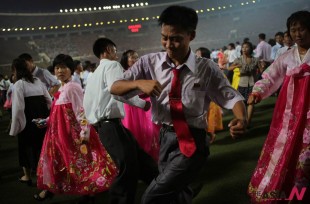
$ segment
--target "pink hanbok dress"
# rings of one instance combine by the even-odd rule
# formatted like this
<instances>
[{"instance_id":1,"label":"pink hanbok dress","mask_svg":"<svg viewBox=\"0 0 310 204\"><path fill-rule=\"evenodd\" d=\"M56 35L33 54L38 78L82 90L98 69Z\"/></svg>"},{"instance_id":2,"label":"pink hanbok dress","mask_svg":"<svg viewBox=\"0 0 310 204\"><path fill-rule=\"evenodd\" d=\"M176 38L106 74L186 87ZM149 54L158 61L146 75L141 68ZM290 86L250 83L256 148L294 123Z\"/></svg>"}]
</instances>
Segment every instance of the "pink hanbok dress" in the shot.
<instances>
[{"instance_id":1,"label":"pink hanbok dress","mask_svg":"<svg viewBox=\"0 0 310 204\"><path fill-rule=\"evenodd\" d=\"M97 133L93 127L89 125L85 118L82 106L83 95L83 91L80 85L74 82L69 82L62 87L55 95L47 125L47 129L42 149L37 171L37 184L39 189L43 189L58 194L74 194L81 195L92 194L107 190L111 184L118 171L114 163L100 141ZM84 137L89 140L86 142L82 142Z\"/></svg>"},{"instance_id":2,"label":"pink hanbok dress","mask_svg":"<svg viewBox=\"0 0 310 204\"><path fill-rule=\"evenodd\" d=\"M158 161L159 153L159 134L160 126L153 123L151 119L152 117L151 110L147 111L142 110L142 109L125 104L124 105L125 113L125 117L122 121L122 122L124 126L125 127L130 130L130 131L136 139L140 147L147 153L156 161ZM151 101L149 97L144 98L143 96L142 98L147 101Z\"/></svg>"},{"instance_id":3,"label":"pink hanbok dress","mask_svg":"<svg viewBox=\"0 0 310 204\"><path fill-rule=\"evenodd\" d=\"M248 193L251 197L252 203L289 203L283 199L289 199L292 191L295 199L302 199L302 203L310 203L309 197L310 189L310 95L310 49L301 62L297 48L293 48L278 58L262 75L263 80L256 82L252 92L258 92L264 99L276 91L282 83L282 88L278 97L274 111L272 121L268 135L265 142L256 168L249 184Z\"/></svg>"}]
</instances>

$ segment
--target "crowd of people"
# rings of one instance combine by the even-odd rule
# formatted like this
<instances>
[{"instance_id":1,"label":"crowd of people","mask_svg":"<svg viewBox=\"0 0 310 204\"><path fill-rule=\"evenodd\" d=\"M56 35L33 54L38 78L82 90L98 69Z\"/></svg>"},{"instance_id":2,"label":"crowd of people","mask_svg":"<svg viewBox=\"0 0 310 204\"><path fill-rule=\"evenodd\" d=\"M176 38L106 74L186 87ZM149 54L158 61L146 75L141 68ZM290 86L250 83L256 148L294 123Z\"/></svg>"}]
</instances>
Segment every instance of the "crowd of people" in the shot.
<instances>
[{"instance_id":1,"label":"crowd of people","mask_svg":"<svg viewBox=\"0 0 310 204\"><path fill-rule=\"evenodd\" d=\"M198 17L195 10L184 6L169 6L161 14L158 20L161 30L161 43L163 50L141 56L134 50L128 49L118 62L117 45L108 38L98 38L93 45L93 53L99 60L99 66L89 61L81 62L66 54L58 54L49 68L44 69L37 67L28 53L20 54L12 63L12 76L9 80L0 74L0 111L10 110L12 115L8 135L18 137L19 164L24 174L18 180L29 186L33 185L34 177L39 191L33 196L35 200L42 201L59 194L74 194L82 196L78 203L94 203L94 195L104 191L109 191L109 203L134 204L137 184L140 179L148 186L141 199L142 204L176 203L181 204L190 203L200 190L190 185L204 165L209 154L209 144L216 142L216 132L224 129L222 120L223 108L232 110L234 117L228 124L229 131L233 139L243 136L250 126L254 111L254 105L276 92L278 96L270 129L248 188L249 202L256 203L276 203L281 201L280 193L285 192L288 196L293 188L297 188L298 192L304 192L302 201L310 201L310 192L302 190L310 186L310 98L307 94L310 86L310 11L299 11L291 14L287 20L287 31L275 33L275 42L273 46L266 42L266 36L263 32L258 35L258 43L255 47L247 37L242 43L231 43L226 47L211 51L204 46L192 51L189 43L195 39Z\"/></svg>"}]
</instances>

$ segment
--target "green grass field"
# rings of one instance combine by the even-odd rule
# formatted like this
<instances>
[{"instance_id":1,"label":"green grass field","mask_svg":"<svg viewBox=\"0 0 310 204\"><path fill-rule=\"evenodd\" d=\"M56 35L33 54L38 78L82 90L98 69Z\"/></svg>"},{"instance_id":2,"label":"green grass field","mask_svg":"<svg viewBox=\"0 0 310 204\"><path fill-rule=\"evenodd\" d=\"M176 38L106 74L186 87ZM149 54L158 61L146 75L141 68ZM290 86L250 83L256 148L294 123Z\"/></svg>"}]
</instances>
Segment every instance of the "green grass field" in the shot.
<instances>
[{"instance_id":1,"label":"green grass field","mask_svg":"<svg viewBox=\"0 0 310 204\"><path fill-rule=\"evenodd\" d=\"M235 140L231 139L227 128L223 131L217 133L217 138L210 148L211 153L207 162L202 172L200 172L196 182L202 182L204 185L201 191L192 203L197 204L249 204L250 202L246 193L248 184L257 161L264 141L269 130L271 119L276 98L271 96L256 106L251 126L242 138ZM38 191L35 186L29 187L18 182L18 178L22 173L22 169L18 166L17 149L17 139L9 137L5 131L9 121L7 112L0 121L0 204L22 204L39 203L33 199L33 195ZM74 204L77 200L79 196L58 195L50 200L44 201L44 203L59 204ZM108 194L105 192L96 196L96 203L107 203ZM138 204L141 196L146 186L139 183L136 203ZM224 121L224 128L232 117L231 111L225 111Z\"/></svg>"}]
</instances>

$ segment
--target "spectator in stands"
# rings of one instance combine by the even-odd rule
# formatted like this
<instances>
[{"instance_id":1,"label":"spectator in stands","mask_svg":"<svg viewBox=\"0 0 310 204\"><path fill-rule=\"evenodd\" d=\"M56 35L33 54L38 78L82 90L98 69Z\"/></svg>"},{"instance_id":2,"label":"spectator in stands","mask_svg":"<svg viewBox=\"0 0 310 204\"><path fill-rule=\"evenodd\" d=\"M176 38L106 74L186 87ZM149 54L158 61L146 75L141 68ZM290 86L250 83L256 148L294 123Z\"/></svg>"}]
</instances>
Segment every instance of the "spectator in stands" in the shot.
<instances>
[{"instance_id":1,"label":"spectator in stands","mask_svg":"<svg viewBox=\"0 0 310 204\"><path fill-rule=\"evenodd\" d=\"M197 193L188 187L205 164L209 151L206 138L206 120L207 108L211 100L226 108L232 109L236 116L229 124L232 137L236 137L243 133L246 125L246 113L243 98L237 91L232 88L222 73L217 64L206 58L197 58L190 48L190 42L196 37L196 28L198 21L196 10L182 6L168 6L159 17L159 23L161 27L161 42L166 51L149 54L141 57L131 68L124 72L123 78L113 83L111 90L112 94L128 97L141 92L151 96L152 106L152 117L155 123L163 124L160 134L161 140L160 144L159 167L160 173L147 188L142 198L141 204L166 203L176 203L189 204Z\"/></svg>"},{"instance_id":2,"label":"spectator in stands","mask_svg":"<svg viewBox=\"0 0 310 204\"><path fill-rule=\"evenodd\" d=\"M284 33L282 32L277 32L275 35L275 39L276 43L273 47L272 45L271 56L272 57L270 57L273 62L275 60L277 51L282 47L283 47L283 45Z\"/></svg>"},{"instance_id":3,"label":"spectator in stands","mask_svg":"<svg viewBox=\"0 0 310 204\"><path fill-rule=\"evenodd\" d=\"M291 201L294 203L310 203L310 192L309 190L310 182L310 99L309 95L310 91L310 11L299 11L292 14L287 20L287 29L293 41L296 42L297 46L287 51L271 64L262 75L263 79L255 83L252 93L248 101L249 104L258 103L272 94L282 85L282 87L276 103L272 120L269 131L255 170L249 184L248 193L251 197L251 203L263 203L267 204L276 203L283 203L287 202L283 195L294 195L294 189L299 192L297 198Z\"/></svg>"},{"instance_id":4,"label":"spectator in stands","mask_svg":"<svg viewBox=\"0 0 310 204\"><path fill-rule=\"evenodd\" d=\"M81 74L83 70L83 68L82 63L78 60L74 60L73 64L74 66L74 71L72 77L72 81L77 83L80 84L80 85L83 89L83 79L81 78Z\"/></svg>"},{"instance_id":5,"label":"spectator in stands","mask_svg":"<svg viewBox=\"0 0 310 204\"><path fill-rule=\"evenodd\" d=\"M255 52L255 57L259 59L259 60L270 61L271 51L271 45L269 44L265 41L266 37L267 36L263 33L261 33L258 35L259 41L259 43L256 48L254 52Z\"/></svg>"},{"instance_id":6,"label":"spectator in stands","mask_svg":"<svg viewBox=\"0 0 310 204\"><path fill-rule=\"evenodd\" d=\"M24 53L20 55L19 58L23 59L27 62L27 66L32 75L40 79L42 82L46 87L51 96L55 93L57 92L60 87L60 83L47 69L43 69L36 66L31 55L27 53Z\"/></svg>"}]
</instances>

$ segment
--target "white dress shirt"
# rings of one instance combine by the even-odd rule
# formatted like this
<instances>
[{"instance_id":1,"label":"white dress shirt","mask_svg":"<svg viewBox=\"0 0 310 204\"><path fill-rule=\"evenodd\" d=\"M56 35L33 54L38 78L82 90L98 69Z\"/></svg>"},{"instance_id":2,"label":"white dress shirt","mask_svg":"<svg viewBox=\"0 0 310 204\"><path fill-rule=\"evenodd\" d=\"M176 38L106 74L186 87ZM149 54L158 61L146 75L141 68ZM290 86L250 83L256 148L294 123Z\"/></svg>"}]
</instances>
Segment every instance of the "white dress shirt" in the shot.
<instances>
[{"instance_id":1,"label":"white dress shirt","mask_svg":"<svg viewBox=\"0 0 310 204\"><path fill-rule=\"evenodd\" d=\"M52 87L58 85L60 85L60 83L48 70L40 68L36 66L36 67L32 73L32 75L36 77L41 80L41 82L45 85L48 90Z\"/></svg>"},{"instance_id":2,"label":"white dress shirt","mask_svg":"<svg viewBox=\"0 0 310 204\"><path fill-rule=\"evenodd\" d=\"M74 72L72 76L72 81L77 83L80 84L81 87L83 87L82 80L80 76L80 75L75 72Z\"/></svg>"},{"instance_id":3,"label":"white dress shirt","mask_svg":"<svg viewBox=\"0 0 310 204\"><path fill-rule=\"evenodd\" d=\"M240 93L233 89L224 75L220 70L217 64L211 60L204 58L196 58L194 53L191 51L190 55L185 63L177 67L178 68L184 67L181 74L182 92L182 100L184 113L187 121L190 127L202 128L206 128L206 122L205 117L211 100L218 104L222 107L228 109L232 109L236 102L239 101L244 100ZM160 96L156 97L151 97L152 105L152 120L157 124L163 123L168 125L172 125L172 122L170 114L169 93L171 91L172 71L172 67L176 67L169 59L166 52L159 52L143 56L129 69L124 74L124 80L148 79L157 80L163 86L163 90ZM127 95L133 94L131 91Z\"/></svg>"},{"instance_id":4,"label":"white dress shirt","mask_svg":"<svg viewBox=\"0 0 310 204\"><path fill-rule=\"evenodd\" d=\"M87 83L84 96L83 105L85 112L86 118L91 124L95 124L103 119L122 118L124 117L124 112L123 103L115 99L116 98L131 105L136 106L140 108L144 108L146 102L137 96L129 99L121 99L117 96L113 96L110 94L110 90L113 83L116 79L123 76L123 69L121 65L117 61L113 61L106 59L101 59L98 67L93 74L91 78Z\"/></svg>"}]
</instances>

